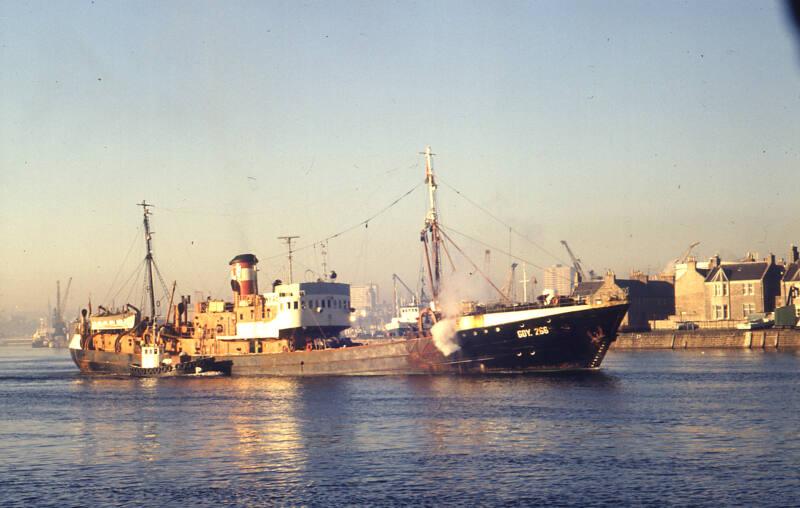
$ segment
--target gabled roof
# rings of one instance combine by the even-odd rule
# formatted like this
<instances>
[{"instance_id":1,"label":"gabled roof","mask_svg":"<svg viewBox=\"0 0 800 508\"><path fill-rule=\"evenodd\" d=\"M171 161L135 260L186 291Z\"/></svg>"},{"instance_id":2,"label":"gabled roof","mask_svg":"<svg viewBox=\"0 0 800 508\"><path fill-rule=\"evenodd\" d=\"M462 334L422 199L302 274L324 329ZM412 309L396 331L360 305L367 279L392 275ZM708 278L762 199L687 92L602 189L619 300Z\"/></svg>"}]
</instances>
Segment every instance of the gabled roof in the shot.
<instances>
[{"instance_id":1,"label":"gabled roof","mask_svg":"<svg viewBox=\"0 0 800 508\"><path fill-rule=\"evenodd\" d=\"M769 262L744 262L740 263L725 263L719 266L712 268L706 277L705 281L709 282L713 281L720 271L730 281L739 281L762 280L769 266Z\"/></svg>"},{"instance_id":2,"label":"gabled roof","mask_svg":"<svg viewBox=\"0 0 800 508\"><path fill-rule=\"evenodd\" d=\"M791 262L787 267L782 279L784 281L795 281L800 280L800 262Z\"/></svg>"},{"instance_id":3,"label":"gabled roof","mask_svg":"<svg viewBox=\"0 0 800 508\"><path fill-rule=\"evenodd\" d=\"M578 297L587 297L592 295L603 286L604 280L595 280L593 281L584 281L580 282L573 292L573 296Z\"/></svg>"}]
</instances>

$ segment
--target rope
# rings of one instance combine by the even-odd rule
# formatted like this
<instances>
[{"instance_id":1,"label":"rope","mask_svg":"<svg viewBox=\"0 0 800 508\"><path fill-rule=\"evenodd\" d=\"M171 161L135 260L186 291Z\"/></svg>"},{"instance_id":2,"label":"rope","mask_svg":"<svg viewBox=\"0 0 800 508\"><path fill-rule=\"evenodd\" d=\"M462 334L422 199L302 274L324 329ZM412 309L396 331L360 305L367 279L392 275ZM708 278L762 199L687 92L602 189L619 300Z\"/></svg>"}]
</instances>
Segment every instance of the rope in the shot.
<instances>
[{"instance_id":1,"label":"rope","mask_svg":"<svg viewBox=\"0 0 800 508\"><path fill-rule=\"evenodd\" d=\"M493 214L485 208L469 198L440 177L438 177L438 180L465 200L477 208L502 225L508 228L512 232L524 239L543 252L563 264L568 265L563 259L549 251L520 232Z\"/></svg>"},{"instance_id":2,"label":"rope","mask_svg":"<svg viewBox=\"0 0 800 508\"><path fill-rule=\"evenodd\" d=\"M423 180L409 190L393 201L388 205L364 220L343 230L317 241L292 249L292 253L307 249L312 247L319 243L328 241L350 232L362 226L368 227L368 223L384 213L396 205L402 200L408 196L425 183ZM284 253L278 254L263 258L266 260L287 256L288 250Z\"/></svg>"},{"instance_id":3,"label":"rope","mask_svg":"<svg viewBox=\"0 0 800 508\"><path fill-rule=\"evenodd\" d=\"M142 260L138 267L129 277L123 284L119 289L111 298L111 300L115 300L118 295L127 287L129 283L138 278L139 275L144 266L145 260ZM129 301L131 295L135 284L131 284L131 287L126 297L126 301Z\"/></svg>"},{"instance_id":4,"label":"rope","mask_svg":"<svg viewBox=\"0 0 800 508\"><path fill-rule=\"evenodd\" d=\"M136 241L140 234L142 227L140 226L136 231L134 235L133 239L125 256L116 273L112 282L109 287L104 299L105 302L109 301L109 296L114 287L121 272L136 243Z\"/></svg>"},{"instance_id":5,"label":"rope","mask_svg":"<svg viewBox=\"0 0 800 508\"><path fill-rule=\"evenodd\" d=\"M545 270L546 268L526 259L480 240L450 227L446 227L439 223L440 228L460 235L465 238L473 241L486 247L489 247L501 253L509 256L520 261L522 261L538 269ZM556 276L566 281L572 282L572 280L566 277L555 274Z\"/></svg>"}]
</instances>

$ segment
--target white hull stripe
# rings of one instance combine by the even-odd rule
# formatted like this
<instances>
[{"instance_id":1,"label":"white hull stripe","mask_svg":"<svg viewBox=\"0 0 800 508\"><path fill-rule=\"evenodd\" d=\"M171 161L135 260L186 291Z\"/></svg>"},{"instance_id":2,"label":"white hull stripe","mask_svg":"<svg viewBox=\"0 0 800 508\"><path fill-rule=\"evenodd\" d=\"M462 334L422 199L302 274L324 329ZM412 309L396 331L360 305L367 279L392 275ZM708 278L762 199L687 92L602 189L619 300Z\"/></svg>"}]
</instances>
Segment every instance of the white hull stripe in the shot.
<instances>
[{"instance_id":1,"label":"white hull stripe","mask_svg":"<svg viewBox=\"0 0 800 508\"><path fill-rule=\"evenodd\" d=\"M459 318L457 327L459 331L477 328L496 326L516 322L583 311L591 309L592 305L578 305L567 307L554 307L503 312L489 313L476 316L466 316Z\"/></svg>"}]
</instances>

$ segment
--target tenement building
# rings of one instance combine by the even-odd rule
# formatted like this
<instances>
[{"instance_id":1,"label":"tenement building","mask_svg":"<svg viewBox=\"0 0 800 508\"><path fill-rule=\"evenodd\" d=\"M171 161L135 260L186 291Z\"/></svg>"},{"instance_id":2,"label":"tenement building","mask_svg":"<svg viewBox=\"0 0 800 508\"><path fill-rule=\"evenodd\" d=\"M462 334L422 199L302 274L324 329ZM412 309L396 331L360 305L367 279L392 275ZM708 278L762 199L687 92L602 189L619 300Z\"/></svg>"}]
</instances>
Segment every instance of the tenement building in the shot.
<instances>
[{"instance_id":1,"label":"tenement building","mask_svg":"<svg viewBox=\"0 0 800 508\"><path fill-rule=\"evenodd\" d=\"M721 262L718 256L712 259L712 266L707 275L704 283L705 303L705 315L708 320L743 320L752 314L770 312L774 310L776 298L780 293L783 266L776 264L774 254L759 262L753 258L740 262Z\"/></svg>"},{"instance_id":2,"label":"tenement building","mask_svg":"<svg viewBox=\"0 0 800 508\"><path fill-rule=\"evenodd\" d=\"M682 268L676 271L674 287L675 309L675 320L682 322L689 322L704 321L709 319L706 314L705 297L705 282L709 271L708 264L704 263L704 267L699 266L695 258L690 257Z\"/></svg>"}]
</instances>

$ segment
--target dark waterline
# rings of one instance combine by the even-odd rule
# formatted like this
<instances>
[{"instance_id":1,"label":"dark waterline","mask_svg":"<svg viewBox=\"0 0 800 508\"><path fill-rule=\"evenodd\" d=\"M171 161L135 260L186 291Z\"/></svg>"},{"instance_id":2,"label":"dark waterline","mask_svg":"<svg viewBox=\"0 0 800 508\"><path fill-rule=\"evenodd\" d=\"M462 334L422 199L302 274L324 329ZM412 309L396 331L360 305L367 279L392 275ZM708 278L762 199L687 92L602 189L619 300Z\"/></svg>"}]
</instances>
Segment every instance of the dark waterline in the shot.
<instances>
[{"instance_id":1,"label":"dark waterline","mask_svg":"<svg viewBox=\"0 0 800 508\"><path fill-rule=\"evenodd\" d=\"M468 505L601 505L640 504L787 506L800 504L800 416L800 355L790 352L724 351L687 352L683 351L611 352L600 372L575 375L468 377L400 377L128 379L80 376L66 351L0 348L0 506L40 506L383 505L387 504Z\"/></svg>"}]
</instances>

